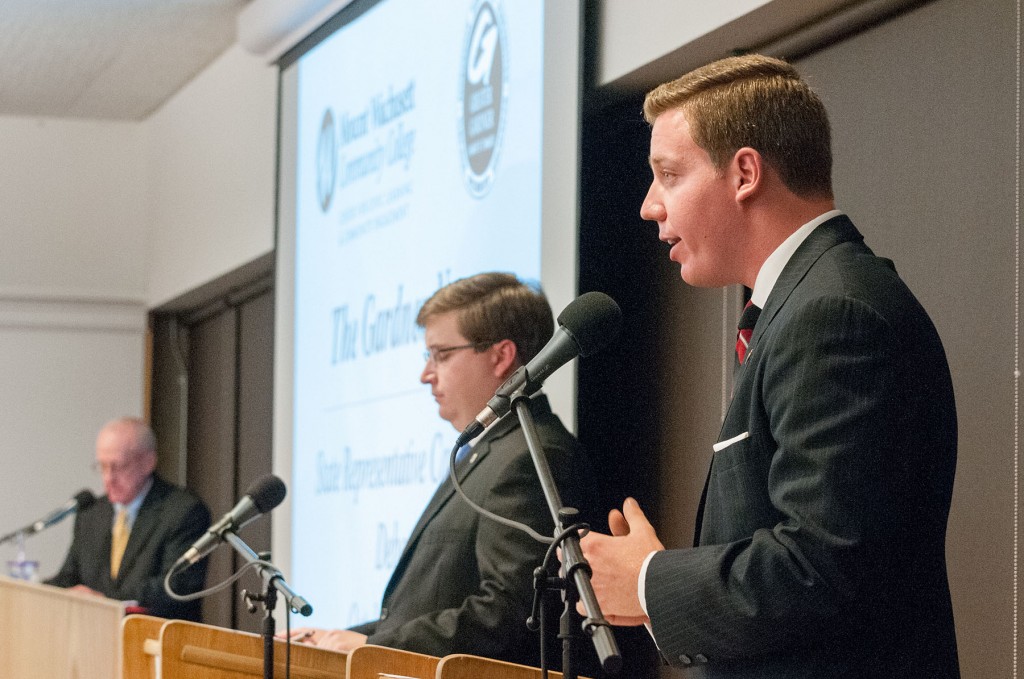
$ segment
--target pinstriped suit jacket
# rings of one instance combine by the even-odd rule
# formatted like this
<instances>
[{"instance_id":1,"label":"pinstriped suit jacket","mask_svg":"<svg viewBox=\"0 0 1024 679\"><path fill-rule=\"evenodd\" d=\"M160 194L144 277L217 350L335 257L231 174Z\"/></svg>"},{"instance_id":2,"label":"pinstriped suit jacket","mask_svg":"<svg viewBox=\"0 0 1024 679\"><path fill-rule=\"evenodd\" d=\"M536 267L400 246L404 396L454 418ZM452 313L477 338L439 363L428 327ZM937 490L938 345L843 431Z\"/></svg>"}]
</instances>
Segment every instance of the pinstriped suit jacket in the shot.
<instances>
[{"instance_id":1,"label":"pinstriped suit jacket","mask_svg":"<svg viewBox=\"0 0 1024 679\"><path fill-rule=\"evenodd\" d=\"M645 579L646 597L655 638L670 664L690 666L694 677L939 679L960 676L944 554L945 536L956 458L957 429L953 392L945 354L930 319L887 260L874 256L850 221L841 215L817 227L787 263L761 314L718 440L738 439L714 454L697 529L699 547L661 552L652 559Z\"/></svg>"}]
</instances>

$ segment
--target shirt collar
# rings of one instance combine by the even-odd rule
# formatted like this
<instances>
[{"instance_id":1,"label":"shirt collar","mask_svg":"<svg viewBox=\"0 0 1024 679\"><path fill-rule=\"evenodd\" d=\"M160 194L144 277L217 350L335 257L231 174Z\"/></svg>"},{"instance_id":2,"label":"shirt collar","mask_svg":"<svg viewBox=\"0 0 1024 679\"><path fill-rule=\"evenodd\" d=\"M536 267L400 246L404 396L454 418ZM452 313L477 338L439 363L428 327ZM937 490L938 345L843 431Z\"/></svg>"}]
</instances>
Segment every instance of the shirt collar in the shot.
<instances>
[{"instance_id":1,"label":"shirt collar","mask_svg":"<svg viewBox=\"0 0 1024 679\"><path fill-rule=\"evenodd\" d=\"M129 526L133 524L141 506L153 485L153 478L151 475L140 491L132 501L124 505L117 503L113 503L115 522L118 512L123 508L126 512L126 520Z\"/></svg>"},{"instance_id":2,"label":"shirt collar","mask_svg":"<svg viewBox=\"0 0 1024 679\"><path fill-rule=\"evenodd\" d=\"M758 308L763 308L783 269L797 249L817 226L835 217L844 214L841 210L835 209L825 213L806 223L787 237L765 261L759 270L751 296L751 300Z\"/></svg>"}]
</instances>

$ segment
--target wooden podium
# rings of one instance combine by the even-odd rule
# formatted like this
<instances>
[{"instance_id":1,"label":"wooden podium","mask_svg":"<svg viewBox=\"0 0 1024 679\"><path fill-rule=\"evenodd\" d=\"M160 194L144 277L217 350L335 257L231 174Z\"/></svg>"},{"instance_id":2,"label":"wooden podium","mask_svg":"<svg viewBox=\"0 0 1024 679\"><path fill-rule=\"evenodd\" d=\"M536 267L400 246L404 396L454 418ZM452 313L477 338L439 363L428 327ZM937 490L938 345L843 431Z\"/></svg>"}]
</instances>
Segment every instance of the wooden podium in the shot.
<instances>
[{"instance_id":1,"label":"wooden podium","mask_svg":"<svg viewBox=\"0 0 1024 679\"><path fill-rule=\"evenodd\" d=\"M436 679L541 679L542 673L539 668L515 664L471 655L456 654L447 656L441 659L436 672ZM548 675L550 679L560 679L563 675L559 672L549 671Z\"/></svg>"},{"instance_id":2,"label":"wooden podium","mask_svg":"<svg viewBox=\"0 0 1024 679\"><path fill-rule=\"evenodd\" d=\"M125 618L123 626L123 679L261 679L263 675L263 640L259 635L189 622L132 615ZM297 679L375 679L383 675L393 675L418 679L434 679L439 658L375 646L364 646L346 654L293 643L291 647L291 676ZM274 660L274 677L285 677L286 650L284 641L275 641Z\"/></svg>"},{"instance_id":3,"label":"wooden podium","mask_svg":"<svg viewBox=\"0 0 1024 679\"><path fill-rule=\"evenodd\" d=\"M181 621L170 621L147 616L129 615L123 623L123 679L262 679L262 639L259 635ZM372 645L361 646L346 655L301 644L291 644L291 676L297 679L377 679L398 677L402 679L542 679L538 668L508 663L470 655L452 655L440 658ZM278 640L275 644L275 679L285 676L285 643ZM549 672L551 679L560 679L561 673Z\"/></svg>"},{"instance_id":4,"label":"wooden podium","mask_svg":"<svg viewBox=\"0 0 1024 679\"><path fill-rule=\"evenodd\" d=\"M124 606L114 601L49 586L14 580L0 576L0 679L19 679L30 677L93 679L108 679L119 676L119 661L121 654L121 623L124 613Z\"/></svg>"},{"instance_id":5,"label":"wooden podium","mask_svg":"<svg viewBox=\"0 0 1024 679\"><path fill-rule=\"evenodd\" d=\"M124 616L124 606L117 602L59 588L13 580L0 575L0 679L22 679L29 676L62 679L261 679L263 674L263 641L259 635L189 622L138 615ZM300 644L291 644L291 676L297 679L376 679L395 676L416 679L539 679L539 669L457 654L444 659L367 644L345 654ZM286 642L275 641L275 677L285 677Z\"/></svg>"}]
</instances>

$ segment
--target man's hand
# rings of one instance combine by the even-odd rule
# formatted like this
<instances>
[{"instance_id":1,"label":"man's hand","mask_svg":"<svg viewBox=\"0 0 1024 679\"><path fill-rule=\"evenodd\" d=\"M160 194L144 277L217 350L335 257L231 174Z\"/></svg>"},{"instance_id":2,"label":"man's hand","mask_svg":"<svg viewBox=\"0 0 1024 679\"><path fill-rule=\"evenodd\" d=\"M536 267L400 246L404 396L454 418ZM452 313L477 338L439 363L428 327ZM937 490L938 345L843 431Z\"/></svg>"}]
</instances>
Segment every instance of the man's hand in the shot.
<instances>
[{"instance_id":1,"label":"man's hand","mask_svg":"<svg viewBox=\"0 0 1024 679\"><path fill-rule=\"evenodd\" d=\"M70 588L70 591L72 591L90 595L98 597L105 597L106 595L101 592L92 589L87 586L82 584L78 584Z\"/></svg>"},{"instance_id":2,"label":"man's hand","mask_svg":"<svg viewBox=\"0 0 1024 679\"><path fill-rule=\"evenodd\" d=\"M592 583L604 616L613 624L627 626L650 622L640 604L638 593L638 580L641 567L648 554L665 549L635 499L627 497L622 511L612 510L609 515L610 536L592 532L581 540L582 550L593 571Z\"/></svg>"},{"instance_id":3,"label":"man's hand","mask_svg":"<svg viewBox=\"0 0 1024 679\"><path fill-rule=\"evenodd\" d=\"M338 651L347 653L357 647L365 644L367 639L366 635L347 630L327 630L316 628L304 628L291 629L291 641L297 643L302 643L330 650ZM284 633L278 633L278 638L284 638Z\"/></svg>"},{"instance_id":4,"label":"man's hand","mask_svg":"<svg viewBox=\"0 0 1024 679\"><path fill-rule=\"evenodd\" d=\"M298 627L290 630L290 639L292 643L304 643L310 645L317 645L317 639L326 634L327 630L309 627ZM275 636L277 639L284 640L288 635L284 632L278 632Z\"/></svg>"},{"instance_id":5,"label":"man's hand","mask_svg":"<svg viewBox=\"0 0 1024 679\"><path fill-rule=\"evenodd\" d=\"M366 644L367 636L350 630L329 630L317 641L316 645L321 648L343 652L349 652L358 647Z\"/></svg>"}]
</instances>

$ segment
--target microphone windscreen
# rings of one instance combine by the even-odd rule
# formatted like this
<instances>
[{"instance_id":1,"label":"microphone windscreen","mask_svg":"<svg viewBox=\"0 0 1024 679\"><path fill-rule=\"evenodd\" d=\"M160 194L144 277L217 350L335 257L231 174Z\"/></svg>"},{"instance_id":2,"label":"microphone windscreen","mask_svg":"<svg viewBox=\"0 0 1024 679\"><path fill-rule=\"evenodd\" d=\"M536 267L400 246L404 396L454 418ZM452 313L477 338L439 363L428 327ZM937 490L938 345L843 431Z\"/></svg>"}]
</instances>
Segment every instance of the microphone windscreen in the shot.
<instances>
[{"instance_id":1,"label":"microphone windscreen","mask_svg":"<svg viewBox=\"0 0 1024 679\"><path fill-rule=\"evenodd\" d=\"M583 294L570 303L558 316L558 322L576 341L580 349L580 356L586 356L602 349L618 336L621 326L621 310L615 301L604 293L594 291Z\"/></svg>"},{"instance_id":2,"label":"microphone windscreen","mask_svg":"<svg viewBox=\"0 0 1024 679\"><path fill-rule=\"evenodd\" d=\"M253 503L261 514L266 513L278 506L286 496L286 487L283 481L272 474L268 474L256 479L250 486L245 494L252 498Z\"/></svg>"},{"instance_id":3,"label":"microphone windscreen","mask_svg":"<svg viewBox=\"0 0 1024 679\"><path fill-rule=\"evenodd\" d=\"M94 503L96 499L93 493L90 490L84 489L75 495L74 499L77 511L81 511L89 507Z\"/></svg>"}]
</instances>

